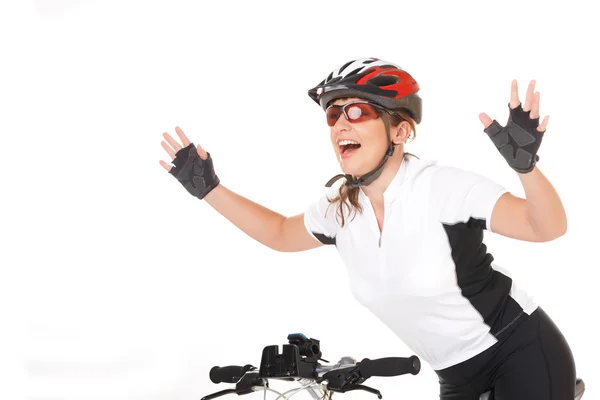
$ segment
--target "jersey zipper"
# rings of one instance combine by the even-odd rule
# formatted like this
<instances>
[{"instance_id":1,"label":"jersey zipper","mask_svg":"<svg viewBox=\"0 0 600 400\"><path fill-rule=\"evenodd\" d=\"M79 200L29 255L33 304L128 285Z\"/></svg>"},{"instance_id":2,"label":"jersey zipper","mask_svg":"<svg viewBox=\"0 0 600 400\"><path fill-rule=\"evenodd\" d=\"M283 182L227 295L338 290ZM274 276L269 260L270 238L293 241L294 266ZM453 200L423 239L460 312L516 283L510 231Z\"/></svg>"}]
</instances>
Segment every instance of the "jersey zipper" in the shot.
<instances>
[{"instance_id":1,"label":"jersey zipper","mask_svg":"<svg viewBox=\"0 0 600 400\"><path fill-rule=\"evenodd\" d=\"M381 229L380 231L378 226L377 219L375 222L379 231L378 250L379 248L378 255L379 273L380 289L383 290L385 286L385 270L384 253L382 249L383 232L386 227L386 221L387 210L384 203L383 209L384 207L384 214L383 216Z\"/></svg>"},{"instance_id":2,"label":"jersey zipper","mask_svg":"<svg viewBox=\"0 0 600 400\"><path fill-rule=\"evenodd\" d=\"M372 204L369 199L369 205L373 216L375 229L379 233L378 244L378 248L381 248L382 244L383 232L383 230L386 224L385 223L386 213L387 211L384 203L384 213L382 227L380 231L379 225L377 220L377 216L374 209Z\"/></svg>"},{"instance_id":3,"label":"jersey zipper","mask_svg":"<svg viewBox=\"0 0 600 400\"><path fill-rule=\"evenodd\" d=\"M382 226L381 230L379 230L379 226L377 226L379 232L379 236L378 247L381 248L382 246L383 230L385 229L386 225L385 221L387 212L385 205L384 203L384 213L383 217ZM376 223L377 225L377 220Z\"/></svg>"}]
</instances>

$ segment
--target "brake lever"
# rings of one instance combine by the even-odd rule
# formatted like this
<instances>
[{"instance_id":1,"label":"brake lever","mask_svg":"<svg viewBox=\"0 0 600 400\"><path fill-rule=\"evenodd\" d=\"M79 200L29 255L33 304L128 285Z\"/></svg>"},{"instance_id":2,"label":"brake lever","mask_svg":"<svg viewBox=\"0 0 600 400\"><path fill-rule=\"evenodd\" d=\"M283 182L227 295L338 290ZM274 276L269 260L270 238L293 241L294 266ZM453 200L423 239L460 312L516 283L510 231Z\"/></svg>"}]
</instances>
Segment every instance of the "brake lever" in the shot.
<instances>
[{"instance_id":1,"label":"brake lever","mask_svg":"<svg viewBox=\"0 0 600 400\"><path fill-rule=\"evenodd\" d=\"M230 394L237 393L236 389L226 389L203 397L201 400L211 400L218 397L228 394Z\"/></svg>"},{"instance_id":2,"label":"brake lever","mask_svg":"<svg viewBox=\"0 0 600 400\"><path fill-rule=\"evenodd\" d=\"M339 389L342 389L347 386L362 384L366 380L361 375L358 367L348 367L334 370L328 372L323 375L322 380L328 380L328 387Z\"/></svg>"},{"instance_id":3,"label":"brake lever","mask_svg":"<svg viewBox=\"0 0 600 400\"><path fill-rule=\"evenodd\" d=\"M328 384L328 389L334 392L338 392L343 393L354 390L362 390L375 394L380 399L382 399L382 396L379 390L363 385L357 384L359 385L353 385L342 388L337 388L329 387L329 385Z\"/></svg>"},{"instance_id":4,"label":"brake lever","mask_svg":"<svg viewBox=\"0 0 600 400\"><path fill-rule=\"evenodd\" d=\"M328 381L327 388L332 391L342 393L354 390L363 390L375 394L379 399L383 398L379 390L363 385L362 384L366 379L362 376L358 367L346 367L348 368L337 369L326 373L323 377L323 379Z\"/></svg>"},{"instance_id":5,"label":"brake lever","mask_svg":"<svg viewBox=\"0 0 600 400\"><path fill-rule=\"evenodd\" d=\"M228 394L232 394L243 395L253 393L253 387L258 386L264 387L266 385L268 388L268 383L263 382L263 380L258 377L259 373L258 371L247 371L242 377L236 384L235 389L228 389L216 392L212 394L205 396L200 400L211 400L218 397Z\"/></svg>"}]
</instances>

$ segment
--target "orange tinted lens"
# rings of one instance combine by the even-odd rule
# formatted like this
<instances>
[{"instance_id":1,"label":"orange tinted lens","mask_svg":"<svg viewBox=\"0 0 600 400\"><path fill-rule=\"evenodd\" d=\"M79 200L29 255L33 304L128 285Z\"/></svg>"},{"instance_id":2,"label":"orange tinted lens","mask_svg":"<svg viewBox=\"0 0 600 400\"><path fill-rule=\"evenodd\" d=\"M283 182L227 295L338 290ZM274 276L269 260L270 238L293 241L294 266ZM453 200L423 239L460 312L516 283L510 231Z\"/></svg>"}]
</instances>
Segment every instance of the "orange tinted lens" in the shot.
<instances>
[{"instance_id":1,"label":"orange tinted lens","mask_svg":"<svg viewBox=\"0 0 600 400\"><path fill-rule=\"evenodd\" d=\"M337 106L332 106L327 110L326 115L327 122L328 126L334 126L338 119L341 112L341 107Z\"/></svg>"},{"instance_id":2,"label":"orange tinted lens","mask_svg":"<svg viewBox=\"0 0 600 400\"><path fill-rule=\"evenodd\" d=\"M368 104L361 103L357 103L348 105L345 110L348 117L351 122L360 122L370 120L376 118L379 114L376 109L372 106Z\"/></svg>"},{"instance_id":3,"label":"orange tinted lens","mask_svg":"<svg viewBox=\"0 0 600 400\"><path fill-rule=\"evenodd\" d=\"M343 106L333 106L328 109L326 113L327 123L330 126L334 126L338 119L342 111L341 109L344 108L350 122L362 122L376 118L379 114L378 110L369 104L359 103L351 104Z\"/></svg>"}]
</instances>

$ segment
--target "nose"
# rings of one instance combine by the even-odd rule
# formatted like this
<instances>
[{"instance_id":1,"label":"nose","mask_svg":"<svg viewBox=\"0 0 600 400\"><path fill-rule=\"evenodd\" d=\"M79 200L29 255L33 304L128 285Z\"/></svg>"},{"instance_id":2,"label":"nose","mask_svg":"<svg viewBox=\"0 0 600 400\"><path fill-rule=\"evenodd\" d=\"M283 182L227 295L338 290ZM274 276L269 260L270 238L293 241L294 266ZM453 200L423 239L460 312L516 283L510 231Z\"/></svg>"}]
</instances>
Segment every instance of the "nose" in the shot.
<instances>
[{"instance_id":1,"label":"nose","mask_svg":"<svg viewBox=\"0 0 600 400\"><path fill-rule=\"evenodd\" d=\"M338 138L351 130L350 124L343 113L340 113L336 122L333 127L330 127L331 136L331 140L337 150L337 144Z\"/></svg>"},{"instance_id":2,"label":"nose","mask_svg":"<svg viewBox=\"0 0 600 400\"><path fill-rule=\"evenodd\" d=\"M349 130L350 123L349 122L346 118L343 112L340 112L340 113L336 122L333 127L334 131L337 132L343 131L345 130Z\"/></svg>"}]
</instances>

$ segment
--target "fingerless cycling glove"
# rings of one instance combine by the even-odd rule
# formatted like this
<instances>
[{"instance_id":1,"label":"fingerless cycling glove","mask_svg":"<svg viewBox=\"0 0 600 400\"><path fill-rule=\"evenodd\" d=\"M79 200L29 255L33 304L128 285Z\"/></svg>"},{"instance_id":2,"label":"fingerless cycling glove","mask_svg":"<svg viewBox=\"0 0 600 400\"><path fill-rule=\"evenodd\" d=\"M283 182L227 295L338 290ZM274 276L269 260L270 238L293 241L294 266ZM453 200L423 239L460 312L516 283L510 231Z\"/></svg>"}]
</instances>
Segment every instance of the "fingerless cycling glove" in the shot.
<instances>
[{"instance_id":1,"label":"fingerless cycling glove","mask_svg":"<svg viewBox=\"0 0 600 400\"><path fill-rule=\"evenodd\" d=\"M174 165L169 172L172 175L181 183L190 194L200 199L202 199L221 182L214 171L213 162L209 152L206 160L200 159L195 145L192 143L186 147L181 149L176 153L176 157L172 162Z\"/></svg>"},{"instance_id":2,"label":"fingerless cycling glove","mask_svg":"<svg viewBox=\"0 0 600 400\"><path fill-rule=\"evenodd\" d=\"M514 170L520 173L527 173L532 171L539 158L537 152L541 144L544 133L536 130L539 124L539 117L534 119L530 118L530 111L524 111L520 103L519 106L513 109L509 108L510 112L509 119L505 127L501 126L495 119L490 126L484 130L488 135L507 162Z\"/></svg>"}]
</instances>

